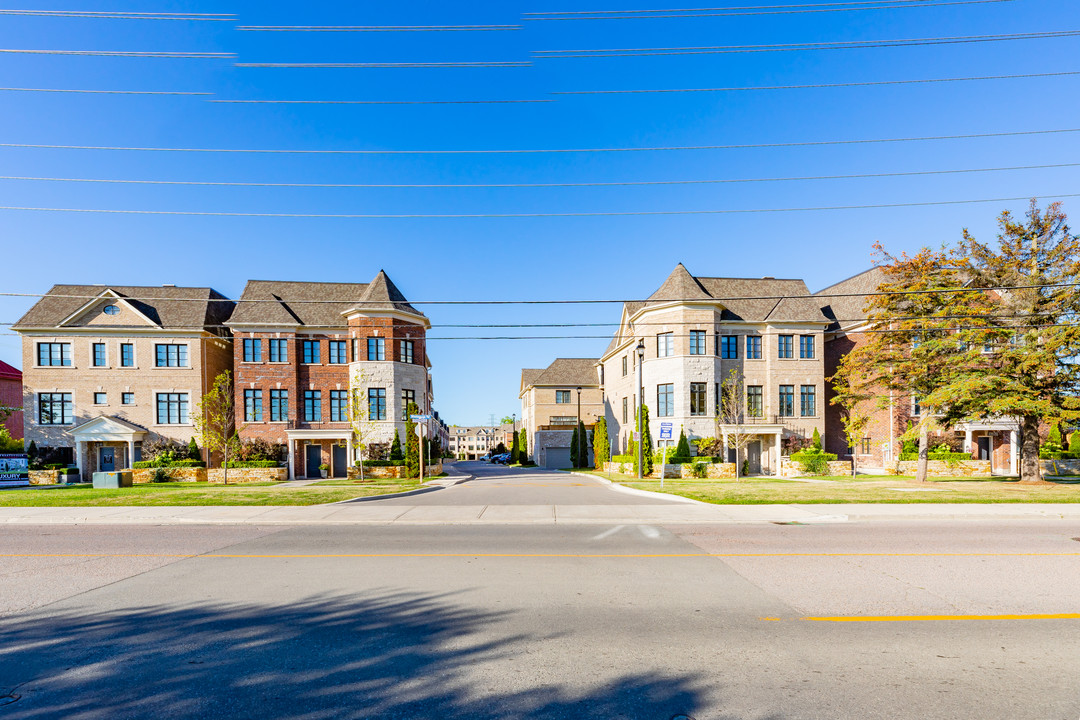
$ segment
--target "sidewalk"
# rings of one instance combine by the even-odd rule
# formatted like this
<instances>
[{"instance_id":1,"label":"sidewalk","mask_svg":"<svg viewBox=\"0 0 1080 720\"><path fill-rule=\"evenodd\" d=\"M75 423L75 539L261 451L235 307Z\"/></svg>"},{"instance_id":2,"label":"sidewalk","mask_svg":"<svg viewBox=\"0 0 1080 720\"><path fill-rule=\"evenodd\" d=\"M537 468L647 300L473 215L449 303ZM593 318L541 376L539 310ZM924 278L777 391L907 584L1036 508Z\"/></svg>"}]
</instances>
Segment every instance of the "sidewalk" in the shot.
<instances>
[{"instance_id":1,"label":"sidewalk","mask_svg":"<svg viewBox=\"0 0 1080 720\"><path fill-rule=\"evenodd\" d=\"M281 506L103 507L73 508L51 507L0 508L0 524L140 524L163 525L208 524L306 525L311 524L402 525L487 525L518 524L541 525L578 524L726 524L867 522L925 520L995 520L1040 519L1080 522L1080 504L926 504L750 505L728 506L699 504L631 505L460 505L436 506L382 505L375 503L316 505L312 506Z\"/></svg>"}]
</instances>

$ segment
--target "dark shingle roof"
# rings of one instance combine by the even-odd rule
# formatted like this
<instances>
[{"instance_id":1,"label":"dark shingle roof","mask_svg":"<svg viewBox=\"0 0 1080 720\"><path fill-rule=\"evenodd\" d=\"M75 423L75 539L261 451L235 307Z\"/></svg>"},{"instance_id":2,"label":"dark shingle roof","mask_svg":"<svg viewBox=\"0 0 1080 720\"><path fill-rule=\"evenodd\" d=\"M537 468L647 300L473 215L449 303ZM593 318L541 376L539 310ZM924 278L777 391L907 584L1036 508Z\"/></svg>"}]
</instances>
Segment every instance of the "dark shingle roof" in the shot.
<instances>
[{"instance_id":1,"label":"dark shingle roof","mask_svg":"<svg viewBox=\"0 0 1080 720\"><path fill-rule=\"evenodd\" d=\"M532 386L599 386L599 381L596 366L598 360L594 358L558 358L531 381Z\"/></svg>"},{"instance_id":2,"label":"dark shingle roof","mask_svg":"<svg viewBox=\"0 0 1080 720\"><path fill-rule=\"evenodd\" d=\"M884 279L884 272L881 268L875 267L819 291L814 296L829 295L849 295L845 297L821 297L817 300L824 314L832 320L837 321L829 329L834 329L844 324L865 320L867 316L865 309L868 294L876 292Z\"/></svg>"},{"instance_id":3,"label":"dark shingle roof","mask_svg":"<svg viewBox=\"0 0 1080 720\"><path fill-rule=\"evenodd\" d=\"M422 316L420 312L410 305L384 272L380 271L372 283L338 283L252 280L247 283L239 304L230 321L231 325L298 325L318 327L345 327L347 323L342 313L351 310L376 310L395 309Z\"/></svg>"},{"instance_id":4,"label":"dark shingle roof","mask_svg":"<svg viewBox=\"0 0 1080 720\"><path fill-rule=\"evenodd\" d=\"M534 384L536 379L541 376L544 371L543 369L522 369L521 384L520 388L522 392L529 386Z\"/></svg>"},{"instance_id":5,"label":"dark shingle roof","mask_svg":"<svg viewBox=\"0 0 1080 720\"><path fill-rule=\"evenodd\" d=\"M153 322L166 329L212 329L226 321L232 313L235 303L211 288L162 286L54 285L12 328L16 330L43 327L54 328L109 289L118 295Z\"/></svg>"}]
</instances>

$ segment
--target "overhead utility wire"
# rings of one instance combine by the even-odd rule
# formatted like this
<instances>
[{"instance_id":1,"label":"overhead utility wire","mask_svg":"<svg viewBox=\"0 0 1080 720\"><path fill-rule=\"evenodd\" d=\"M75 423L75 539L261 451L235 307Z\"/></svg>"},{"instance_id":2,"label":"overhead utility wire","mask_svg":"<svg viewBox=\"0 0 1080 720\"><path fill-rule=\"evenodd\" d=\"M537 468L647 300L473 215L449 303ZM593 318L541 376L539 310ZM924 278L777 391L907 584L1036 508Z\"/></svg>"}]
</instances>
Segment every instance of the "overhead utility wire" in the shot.
<instances>
[{"instance_id":1,"label":"overhead utility wire","mask_svg":"<svg viewBox=\"0 0 1080 720\"><path fill-rule=\"evenodd\" d=\"M242 217L330 219L456 219L578 217L659 216L698 215L755 214L920 207L1025 201L1030 200L1030 196L1017 197L874 204L772 208L711 209L697 210L541 212L505 213L309 213L157 210L15 206L0 206L0 210L43 212L180 216ZM1051 199L1080 197L1080 193L1068 194L1037 194L1042 198Z\"/></svg>"},{"instance_id":2,"label":"overhead utility wire","mask_svg":"<svg viewBox=\"0 0 1080 720\"><path fill-rule=\"evenodd\" d=\"M821 83L794 85L718 87L708 88L635 89L621 90L599 90L553 91L549 94L558 95L644 94L668 93L727 92L837 88L936 83L1036 78L1080 75L1080 71L1063 71L1061 72L959 77L876 81L861 81L837 83Z\"/></svg>"},{"instance_id":3,"label":"overhead utility wire","mask_svg":"<svg viewBox=\"0 0 1080 720\"><path fill-rule=\"evenodd\" d=\"M95 11L43 10L11 9L0 9L0 15L40 16L51 17L101 19L175 20L212 21L226 21L235 20L236 15L219 13L181 13L147 12Z\"/></svg>"},{"instance_id":4,"label":"overhead utility wire","mask_svg":"<svg viewBox=\"0 0 1080 720\"><path fill-rule=\"evenodd\" d=\"M210 92L161 91L102 90L72 89L40 88L30 88L0 87L0 91L17 92L71 93L84 94L105 94L128 95L153 95L206 96L215 94Z\"/></svg>"},{"instance_id":5,"label":"overhead utility wire","mask_svg":"<svg viewBox=\"0 0 1080 720\"><path fill-rule=\"evenodd\" d=\"M530 61L438 61L434 62L327 62L293 63L286 62L278 63L234 63L235 67L248 68L286 68L319 69L334 68L338 69L349 68L439 68L462 67L525 67L533 65Z\"/></svg>"},{"instance_id":6,"label":"overhead utility wire","mask_svg":"<svg viewBox=\"0 0 1080 720\"><path fill-rule=\"evenodd\" d=\"M15 54L57 55L86 56L125 57L154 58L208 59L231 59L236 57L235 53L204 52L174 52L170 51L156 52L132 51L63 50L11 49L0 49L0 53Z\"/></svg>"},{"instance_id":7,"label":"overhead utility wire","mask_svg":"<svg viewBox=\"0 0 1080 720\"><path fill-rule=\"evenodd\" d=\"M636 152L749 149L829 146L987 138L1065 134L1080 132L1080 128L1016 131L948 135L816 141L684 146L666 146L536 149L464 149L430 150L413 149L403 150L371 149L261 149L110 146L72 145L29 143L0 143L0 147L46 149L171 152L226 153L287 154L342 155L429 155L556 154L614 152Z\"/></svg>"},{"instance_id":8,"label":"overhead utility wire","mask_svg":"<svg viewBox=\"0 0 1080 720\"><path fill-rule=\"evenodd\" d=\"M1009 2L1014 0L866 0L858 2L835 2L804 4L650 9L577 11L524 12L521 17L526 20L578 20L601 19L640 19L657 18L750 16L890 9L935 7L949 5L964 5Z\"/></svg>"},{"instance_id":9,"label":"overhead utility wire","mask_svg":"<svg viewBox=\"0 0 1080 720\"><path fill-rule=\"evenodd\" d=\"M549 103L558 102L553 99L516 99L494 100L257 100L235 99L217 99L206 102L229 104L316 104L339 105L424 105L519 104Z\"/></svg>"},{"instance_id":10,"label":"overhead utility wire","mask_svg":"<svg viewBox=\"0 0 1080 720\"><path fill-rule=\"evenodd\" d=\"M896 172L831 175L718 179L589 182L535 183L311 183L159 180L19 176L0 176L0 180L119 184L250 187L328 188L433 189L603 187L684 185L703 184L730 184L795 181L808 181L959 174L1075 167L1080 166L1080 162L1036 165Z\"/></svg>"},{"instance_id":11,"label":"overhead utility wire","mask_svg":"<svg viewBox=\"0 0 1080 720\"><path fill-rule=\"evenodd\" d=\"M941 37L886 40L827 41L811 43L748 45L591 49L545 50L533 51L534 57L548 59L660 56L715 54L727 54L845 49L868 49L890 47L905 47L1027 40L1065 38L1080 36L1080 30L972 36Z\"/></svg>"},{"instance_id":12,"label":"overhead utility wire","mask_svg":"<svg viewBox=\"0 0 1080 720\"><path fill-rule=\"evenodd\" d=\"M329 26L298 25L284 25L280 26L237 26L237 31L282 32L448 32L521 30L521 25L431 25L427 26L411 25Z\"/></svg>"},{"instance_id":13,"label":"overhead utility wire","mask_svg":"<svg viewBox=\"0 0 1080 720\"><path fill-rule=\"evenodd\" d=\"M908 295L944 294L1080 287L1080 282L1057 283L1013 285L1001 285L955 288L936 288L913 290L895 290L843 293L821 293L810 295L768 295L708 297L712 302L806 300ZM616 304L662 302L701 302L702 297L690 298L674 298L658 301L647 298L626 299L496 300L409 300L404 303L411 305L481 306L492 305L551 305ZM321 304L351 305L355 306L370 305L383 306L387 304L387 300L323 299L282 300L271 298L248 299L164 297L141 296L128 298L140 301L156 301L249 304L265 303L290 305ZM102 294L50 293L36 293L0 291L0 297L54 298L88 300L102 299ZM109 286L101 285L103 291Z\"/></svg>"}]
</instances>

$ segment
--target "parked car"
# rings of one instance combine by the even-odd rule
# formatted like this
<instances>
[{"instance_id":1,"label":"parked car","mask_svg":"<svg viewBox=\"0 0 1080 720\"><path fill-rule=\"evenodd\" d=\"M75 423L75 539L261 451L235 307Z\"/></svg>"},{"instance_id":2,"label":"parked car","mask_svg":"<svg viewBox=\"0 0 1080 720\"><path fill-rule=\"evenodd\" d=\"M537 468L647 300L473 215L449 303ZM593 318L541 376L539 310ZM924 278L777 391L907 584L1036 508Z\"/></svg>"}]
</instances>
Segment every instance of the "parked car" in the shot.
<instances>
[{"instance_id":1,"label":"parked car","mask_svg":"<svg viewBox=\"0 0 1080 720\"><path fill-rule=\"evenodd\" d=\"M491 461L491 456L486 454L478 458L478 460L483 461Z\"/></svg>"},{"instance_id":2,"label":"parked car","mask_svg":"<svg viewBox=\"0 0 1080 720\"><path fill-rule=\"evenodd\" d=\"M508 465L510 461L510 453L504 453L493 457L493 461L499 464Z\"/></svg>"}]
</instances>

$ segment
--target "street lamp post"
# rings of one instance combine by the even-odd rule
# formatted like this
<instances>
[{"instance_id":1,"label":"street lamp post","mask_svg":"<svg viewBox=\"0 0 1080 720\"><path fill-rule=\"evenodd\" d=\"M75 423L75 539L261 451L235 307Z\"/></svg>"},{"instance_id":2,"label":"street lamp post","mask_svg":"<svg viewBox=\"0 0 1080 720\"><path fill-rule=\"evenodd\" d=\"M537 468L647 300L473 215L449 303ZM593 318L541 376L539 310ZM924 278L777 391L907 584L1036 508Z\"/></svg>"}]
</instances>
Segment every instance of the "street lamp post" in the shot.
<instances>
[{"instance_id":1,"label":"street lamp post","mask_svg":"<svg viewBox=\"0 0 1080 720\"><path fill-rule=\"evenodd\" d=\"M512 431L511 448L514 444L514 440L516 437L516 413L512 413Z\"/></svg>"},{"instance_id":2,"label":"street lamp post","mask_svg":"<svg viewBox=\"0 0 1080 720\"><path fill-rule=\"evenodd\" d=\"M638 361L637 367L638 375L638 387L639 391L638 396L637 421L637 479L642 479L643 475L643 443L642 410L644 398L643 393L643 363L645 351L645 345L643 339L639 341L636 350Z\"/></svg>"}]
</instances>

